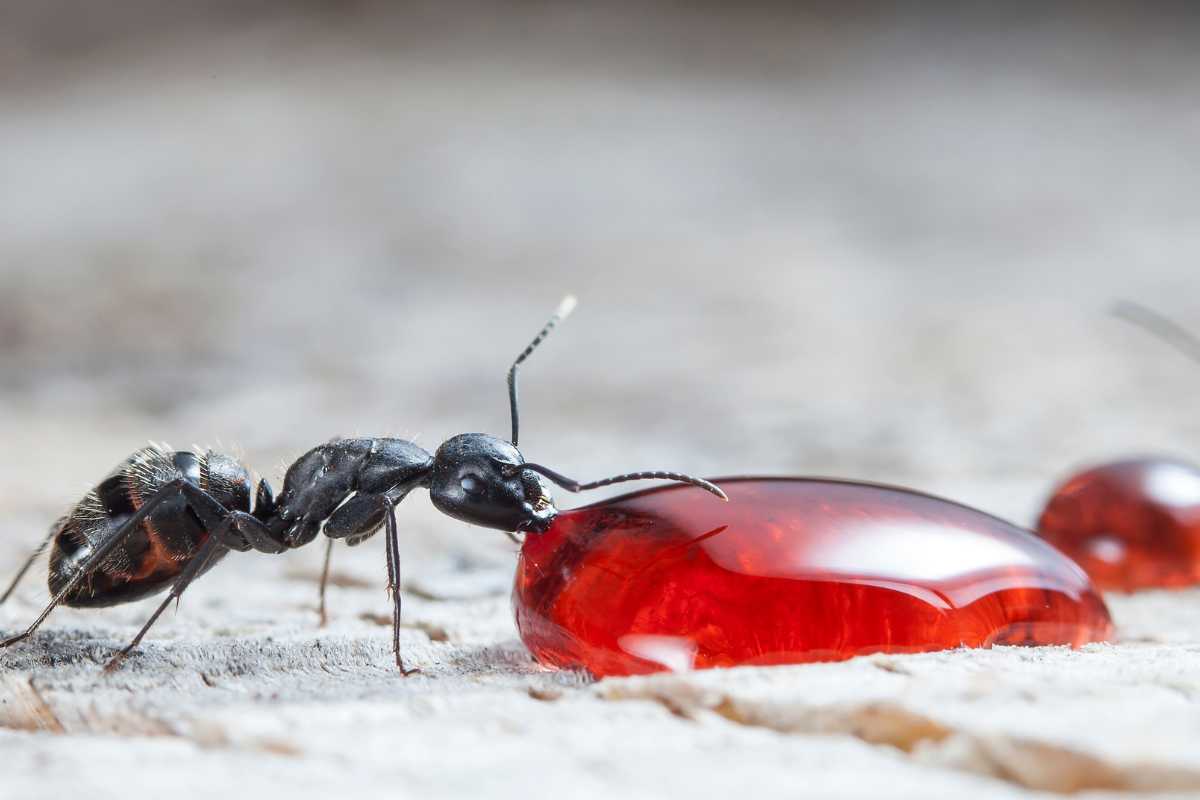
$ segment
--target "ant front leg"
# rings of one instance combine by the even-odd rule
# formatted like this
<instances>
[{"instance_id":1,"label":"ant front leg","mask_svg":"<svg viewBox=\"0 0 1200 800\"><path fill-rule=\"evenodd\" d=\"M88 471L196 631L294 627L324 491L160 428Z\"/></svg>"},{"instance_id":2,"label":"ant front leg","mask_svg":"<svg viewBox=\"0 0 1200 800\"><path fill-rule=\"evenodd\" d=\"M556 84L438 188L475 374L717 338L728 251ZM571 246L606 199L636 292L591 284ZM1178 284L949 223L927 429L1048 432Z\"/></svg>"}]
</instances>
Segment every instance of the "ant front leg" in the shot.
<instances>
[{"instance_id":1,"label":"ant front leg","mask_svg":"<svg viewBox=\"0 0 1200 800\"><path fill-rule=\"evenodd\" d=\"M388 585L393 599L393 649L397 666L403 676L408 676L421 671L417 669L407 670L404 665L401 653L400 640L402 599L400 588L401 581L398 537L394 503L389 499L385 516L388 577Z\"/></svg>"},{"instance_id":2,"label":"ant front leg","mask_svg":"<svg viewBox=\"0 0 1200 800\"><path fill-rule=\"evenodd\" d=\"M400 648L401 609L399 542L394 508L407 494L407 490L398 494L358 494L341 506L325 524L324 532L330 539L330 550L336 539L345 539L350 546L357 545L374 535L382 525L386 528L386 545L388 576L388 587L393 603L393 648L397 666L403 675L407 676L420 671L405 669ZM328 569L327 559L321 587L322 602Z\"/></svg>"},{"instance_id":3,"label":"ant front leg","mask_svg":"<svg viewBox=\"0 0 1200 800\"><path fill-rule=\"evenodd\" d=\"M433 456L412 442L390 438L336 440L318 446L301 456L287 471L281 492L266 523L268 530L292 549L307 544L322 532L332 540L345 539L351 546L370 538L386 521L391 507L398 503L414 488L428 485ZM330 577L327 563L322 569L321 594L325 592Z\"/></svg>"}]
</instances>

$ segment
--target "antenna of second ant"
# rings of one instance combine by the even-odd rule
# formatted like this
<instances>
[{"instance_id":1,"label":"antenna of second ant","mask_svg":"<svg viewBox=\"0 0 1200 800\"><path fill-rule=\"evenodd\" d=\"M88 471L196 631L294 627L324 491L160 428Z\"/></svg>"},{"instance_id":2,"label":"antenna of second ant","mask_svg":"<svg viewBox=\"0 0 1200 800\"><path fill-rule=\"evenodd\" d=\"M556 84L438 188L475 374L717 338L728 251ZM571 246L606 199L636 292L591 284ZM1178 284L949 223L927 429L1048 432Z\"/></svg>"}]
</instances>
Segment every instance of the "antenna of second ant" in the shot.
<instances>
[{"instance_id":1,"label":"antenna of second ant","mask_svg":"<svg viewBox=\"0 0 1200 800\"><path fill-rule=\"evenodd\" d=\"M507 377L511 416L511 442L514 447L518 446L519 422L517 380L517 369L520 364L529 357L532 353L558 324L566 318L573 311L577 304L577 299L572 295L567 295L561 302L554 313L530 343L517 357L510 368Z\"/></svg>"},{"instance_id":2,"label":"antenna of second ant","mask_svg":"<svg viewBox=\"0 0 1200 800\"><path fill-rule=\"evenodd\" d=\"M1130 301L1122 300L1114 305L1111 310L1112 315L1136 326L1169 345L1193 361L1200 363L1200 338L1179 323L1152 309Z\"/></svg>"}]
</instances>

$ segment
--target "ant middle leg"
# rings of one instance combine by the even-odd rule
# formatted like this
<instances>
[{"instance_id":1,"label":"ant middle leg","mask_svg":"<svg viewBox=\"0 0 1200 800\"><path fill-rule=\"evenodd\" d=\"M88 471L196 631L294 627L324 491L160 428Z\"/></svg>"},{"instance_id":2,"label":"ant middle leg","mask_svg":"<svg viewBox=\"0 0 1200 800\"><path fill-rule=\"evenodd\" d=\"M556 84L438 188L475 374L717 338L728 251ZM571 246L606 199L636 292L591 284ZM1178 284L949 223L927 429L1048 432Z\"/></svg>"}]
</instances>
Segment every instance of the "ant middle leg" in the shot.
<instances>
[{"instance_id":1,"label":"ant middle leg","mask_svg":"<svg viewBox=\"0 0 1200 800\"><path fill-rule=\"evenodd\" d=\"M289 548L271 536L267 528L259 519L244 511L228 509L206 492L193 484L185 483L181 490L189 505L199 518L205 529L221 540L226 547L243 552L250 550L271 554L281 554Z\"/></svg>"},{"instance_id":2,"label":"ant middle leg","mask_svg":"<svg viewBox=\"0 0 1200 800\"><path fill-rule=\"evenodd\" d=\"M324 628L328 622L327 605L326 598L328 581L330 572L331 561L335 540L332 538L328 538L319 585L319 600L318 605L319 623L319 627Z\"/></svg>"},{"instance_id":3,"label":"ant middle leg","mask_svg":"<svg viewBox=\"0 0 1200 800\"><path fill-rule=\"evenodd\" d=\"M287 548L269 536L266 528L258 519L243 511L238 510L230 511L205 492L187 482L181 487L182 493L209 533L209 538L184 566L166 597L128 645L115 655L105 667L105 672L111 672L139 645L146 634L173 601L177 601L188 587L225 548L243 551L252 549L273 554L284 552Z\"/></svg>"}]
</instances>

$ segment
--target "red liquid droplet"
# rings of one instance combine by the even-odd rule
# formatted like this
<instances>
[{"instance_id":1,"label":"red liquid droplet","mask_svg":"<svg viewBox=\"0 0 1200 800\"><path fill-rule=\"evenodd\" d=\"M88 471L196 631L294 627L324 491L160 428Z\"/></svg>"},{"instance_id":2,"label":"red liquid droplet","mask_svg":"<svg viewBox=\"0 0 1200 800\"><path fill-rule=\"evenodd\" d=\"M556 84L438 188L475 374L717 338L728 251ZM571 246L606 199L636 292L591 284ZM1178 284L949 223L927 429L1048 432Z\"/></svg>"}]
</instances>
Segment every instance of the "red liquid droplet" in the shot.
<instances>
[{"instance_id":1,"label":"red liquid droplet","mask_svg":"<svg viewBox=\"0 0 1200 800\"><path fill-rule=\"evenodd\" d=\"M739 478L718 481L731 500L725 504L691 487L661 487L561 513L548 532L526 536L512 597L520 636L539 661L548 665L586 669L598 676L742 665L838 660L873 652L913 652L997 644L1082 644L1107 638L1112 631L1108 611L1078 566L1027 531L968 507L902 489L817 479Z\"/></svg>"},{"instance_id":2,"label":"red liquid droplet","mask_svg":"<svg viewBox=\"0 0 1200 800\"><path fill-rule=\"evenodd\" d=\"M1187 463L1165 459L1137 459L1104 464L1072 477L1052 495L1037 525L1042 536L1076 560L1102 589L1131 590L1155 587L1178 587L1200 583L1200 469Z\"/></svg>"}]
</instances>

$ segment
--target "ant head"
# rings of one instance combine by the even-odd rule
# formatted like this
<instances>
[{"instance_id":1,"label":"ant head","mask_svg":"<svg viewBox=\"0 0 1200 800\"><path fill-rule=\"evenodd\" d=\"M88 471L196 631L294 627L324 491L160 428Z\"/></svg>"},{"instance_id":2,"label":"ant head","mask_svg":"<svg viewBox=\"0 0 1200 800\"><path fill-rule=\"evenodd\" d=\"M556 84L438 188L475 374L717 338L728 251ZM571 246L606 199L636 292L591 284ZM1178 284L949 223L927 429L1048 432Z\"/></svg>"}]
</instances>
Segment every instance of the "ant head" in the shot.
<instances>
[{"instance_id":1,"label":"ant head","mask_svg":"<svg viewBox=\"0 0 1200 800\"><path fill-rule=\"evenodd\" d=\"M545 531L557 513L545 484L536 473L525 468L523 456L511 443L486 434L471 433L456 436L443 443L435 453L430 478L430 496L434 506L447 515L475 525L507 531Z\"/></svg>"},{"instance_id":2,"label":"ant head","mask_svg":"<svg viewBox=\"0 0 1200 800\"><path fill-rule=\"evenodd\" d=\"M678 473L661 471L628 473L584 484L541 465L526 462L517 447L519 429L517 369L575 305L575 298L567 297L535 338L518 356L508 371L508 383L512 430L511 442L483 433L460 434L440 445L434 456L428 479L431 500L436 508L449 516L472 524L512 532L523 531L544 532L558 514L541 475L572 493L626 481L649 479L668 480L697 486L724 500L728 499L721 489L707 481Z\"/></svg>"}]
</instances>

